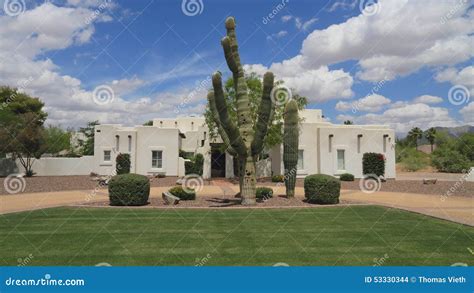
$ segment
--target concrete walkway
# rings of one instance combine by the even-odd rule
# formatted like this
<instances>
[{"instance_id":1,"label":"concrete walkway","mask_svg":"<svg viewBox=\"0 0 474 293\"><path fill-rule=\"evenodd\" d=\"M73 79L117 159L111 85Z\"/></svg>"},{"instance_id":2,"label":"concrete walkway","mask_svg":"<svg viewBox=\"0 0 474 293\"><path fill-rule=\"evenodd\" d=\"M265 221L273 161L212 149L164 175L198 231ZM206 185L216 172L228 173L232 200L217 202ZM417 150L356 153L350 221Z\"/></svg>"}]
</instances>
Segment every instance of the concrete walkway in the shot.
<instances>
[{"instance_id":1,"label":"concrete walkway","mask_svg":"<svg viewBox=\"0 0 474 293\"><path fill-rule=\"evenodd\" d=\"M438 195L386 192L377 192L373 194L367 194L357 190L341 190L341 200L359 204L372 204L396 208L420 213L443 219L474 226L474 197L468 197L454 196L443 199ZM0 196L0 214L54 207L82 204L89 202L103 201L108 199L107 190L102 189L95 192L90 190L36 193L25 193L21 194ZM238 192L238 185L226 185L225 187L218 185L205 186L198 192L197 196L207 196L211 197L222 196L224 189L226 193L234 194ZM151 187L150 196L154 198L161 197L162 192L168 189L168 187ZM303 198L304 192L303 188L297 186L296 191L296 197ZM284 186L273 187L275 194L284 194Z\"/></svg>"}]
</instances>

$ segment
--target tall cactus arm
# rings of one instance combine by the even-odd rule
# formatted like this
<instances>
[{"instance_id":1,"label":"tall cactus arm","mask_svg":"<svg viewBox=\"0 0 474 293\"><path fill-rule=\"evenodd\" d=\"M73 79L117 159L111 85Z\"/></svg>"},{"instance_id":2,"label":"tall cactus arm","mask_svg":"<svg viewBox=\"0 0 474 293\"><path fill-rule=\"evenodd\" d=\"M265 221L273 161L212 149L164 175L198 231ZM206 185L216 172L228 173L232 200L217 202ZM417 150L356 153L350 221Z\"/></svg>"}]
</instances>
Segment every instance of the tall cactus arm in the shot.
<instances>
[{"instance_id":1,"label":"tall cactus arm","mask_svg":"<svg viewBox=\"0 0 474 293\"><path fill-rule=\"evenodd\" d=\"M220 121L224 130L229 138L229 142L233 149L240 155L245 156L247 153L247 148L241 135L238 128L234 124L229 117L226 103L222 86L221 73L217 72L213 74L212 80L214 91L214 97L216 109L219 115Z\"/></svg>"},{"instance_id":2,"label":"tall cactus arm","mask_svg":"<svg viewBox=\"0 0 474 293\"><path fill-rule=\"evenodd\" d=\"M236 66L237 71L237 75L242 76L243 78L244 74L243 68L240 61L240 57L238 49L238 45L236 37L235 28L235 19L232 17L228 17L225 22L225 24L227 32L227 38L229 39L230 51L231 52L233 61L237 67ZM233 72L232 68L229 67Z\"/></svg>"},{"instance_id":3,"label":"tall cactus arm","mask_svg":"<svg viewBox=\"0 0 474 293\"><path fill-rule=\"evenodd\" d=\"M224 130L222 126L222 124L219 117L219 114L216 108L216 104L213 90L208 93L207 99L208 97L209 108L212 115L213 119L216 124L217 130L219 134L222 139L227 152L231 155L236 156L237 154L233 148L230 143L230 140L227 134Z\"/></svg>"},{"instance_id":4,"label":"tall cactus arm","mask_svg":"<svg viewBox=\"0 0 474 293\"><path fill-rule=\"evenodd\" d=\"M271 97L271 92L273 87L274 81L274 75L270 72L266 72L263 79L263 89L262 96L259 108L258 117L254 139L252 143L252 155L256 156L262 152L264 144L264 139L266 135L273 111L273 105Z\"/></svg>"}]
</instances>

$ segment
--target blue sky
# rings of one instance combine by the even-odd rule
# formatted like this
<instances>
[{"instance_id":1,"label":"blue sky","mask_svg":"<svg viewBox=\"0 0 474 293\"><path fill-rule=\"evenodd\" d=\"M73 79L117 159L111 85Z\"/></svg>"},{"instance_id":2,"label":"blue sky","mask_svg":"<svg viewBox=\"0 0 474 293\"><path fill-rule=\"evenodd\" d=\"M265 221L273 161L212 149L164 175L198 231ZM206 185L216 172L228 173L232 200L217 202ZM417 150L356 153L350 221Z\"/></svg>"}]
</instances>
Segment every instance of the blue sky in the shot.
<instances>
[{"instance_id":1,"label":"blue sky","mask_svg":"<svg viewBox=\"0 0 474 293\"><path fill-rule=\"evenodd\" d=\"M375 4L369 1L340 0L322 1L213 1L209 0L161 1L154 0L120 1L80 0L38 2L15 0L5 0L0 3L3 10L0 15L0 36L4 40L0 46L0 81L44 99L49 116L48 123L79 127L88 121L98 119L103 123L140 124L151 118L203 113L210 74L217 69L228 74L219 40L225 35L224 19L228 16L235 16L241 57L247 72L254 71L260 74L270 69L296 92L310 98L309 108L320 108L331 122L336 123L349 119L362 124L389 124L402 134L412 127L474 125L473 38L474 27L472 2L463 0L443 1L398 1L382 0ZM111 91L97 98L102 88Z\"/></svg>"}]
</instances>

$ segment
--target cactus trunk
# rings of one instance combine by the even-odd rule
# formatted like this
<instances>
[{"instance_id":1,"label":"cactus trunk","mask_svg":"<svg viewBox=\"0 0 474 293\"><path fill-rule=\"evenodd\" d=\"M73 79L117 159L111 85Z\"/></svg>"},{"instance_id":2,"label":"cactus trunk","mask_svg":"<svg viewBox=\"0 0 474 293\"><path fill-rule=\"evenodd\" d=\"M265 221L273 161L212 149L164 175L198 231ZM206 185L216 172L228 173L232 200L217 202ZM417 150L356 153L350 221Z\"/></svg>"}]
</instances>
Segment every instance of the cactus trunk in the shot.
<instances>
[{"instance_id":1,"label":"cactus trunk","mask_svg":"<svg viewBox=\"0 0 474 293\"><path fill-rule=\"evenodd\" d=\"M299 130L298 124L299 120L298 115L298 106L296 100L290 100L285 107L284 118L284 136L283 140L284 148L283 158L285 171L285 181L286 193L287 197L294 197L297 171Z\"/></svg>"},{"instance_id":2,"label":"cactus trunk","mask_svg":"<svg viewBox=\"0 0 474 293\"><path fill-rule=\"evenodd\" d=\"M233 17L229 17L226 21L227 36L223 38L221 43L224 50L224 54L228 67L233 72L234 86L236 91L237 111L237 120L238 128L230 118L227 109L227 104L222 86L221 73L217 71L213 76L213 91L208 93L209 107L212 113L214 121L228 151L237 156L239 162L240 192L243 205L254 205L256 202L255 198L256 184L256 164L255 159L263 148L263 141L267 133L267 129L273 112L273 106L270 94L272 90L274 78L272 72L267 72L264 76L263 89L261 101L258 113L258 118L257 125L254 132L247 86L243 69L240 59L235 31L235 21Z\"/></svg>"}]
</instances>

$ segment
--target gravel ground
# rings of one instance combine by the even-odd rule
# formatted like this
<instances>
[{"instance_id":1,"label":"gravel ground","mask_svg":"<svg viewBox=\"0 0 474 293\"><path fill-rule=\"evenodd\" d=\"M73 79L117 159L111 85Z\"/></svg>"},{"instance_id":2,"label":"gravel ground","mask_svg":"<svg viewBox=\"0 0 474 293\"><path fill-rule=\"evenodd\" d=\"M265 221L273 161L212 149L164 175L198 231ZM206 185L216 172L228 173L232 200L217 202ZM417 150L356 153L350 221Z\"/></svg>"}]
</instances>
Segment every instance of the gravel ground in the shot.
<instances>
[{"instance_id":1,"label":"gravel ground","mask_svg":"<svg viewBox=\"0 0 474 293\"><path fill-rule=\"evenodd\" d=\"M474 196L474 182L460 181L437 181L436 184L423 184L422 179L418 180L388 180L381 185L380 191L425 194L444 195L450 192L448 195L468 196ZM360 180L358 179L352 182L342 181L341 184L341 188L351 190L360 190ZM270 181L270 180L266 180L257 184L259 185L264 185L268 186L272 184L277 184ZM296 186L303 187L304 185L304 179L297 179Z\"/></svg>"},{"instance_id":2,"label":"gravel ground","mask_svg":"<svg viewBox=\"0 0 474 293\"><path fill-rule=\"evenodd\" d=\"M201 197L197 196L196 200L181 201L176 205L165 205L162 198L150 198L149 204L141 207L173 208L248 208L240 205L240 199L231 197L209 197L205 196ZM289 199L285 197L278 196L262 201L258 201L256 208L271 207L322 207L323 205L311 204L304 201L300 198L293 198ZM104 201L100 202L94 202L85 204L80 206L92 206L101 207L110 206L108 201ZM341 201L339 205L349 204L351 202L345 201ZM325 206L332 206L330 205L324 205Z\"/></svg>"},{"instance_id":3,"label":"gravel ground","mask_svg":"<svg viewBox=\"0 0 474 293\"><path fill-rule=\"evenodd\" d=\"M49 192L71 190L90 190L94 189L98 186L98 182L91 180L91 176L37 176L33 177L19 179L15 182L12 178L0 178L0 194L8 194L5 187L10 185L10 189L15 190L19 186L24 187L23 193L44 192ZM168 186L175 185L176 181L179 177L167 177L163 178L154 178L151 182L152 187ZM21 184L16 186L15 183ZM205 182L206 186L209 183Z\"/></svg>"}]
</instances>

